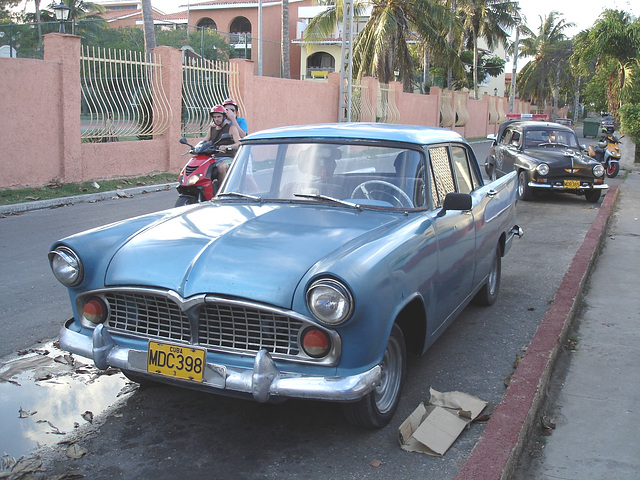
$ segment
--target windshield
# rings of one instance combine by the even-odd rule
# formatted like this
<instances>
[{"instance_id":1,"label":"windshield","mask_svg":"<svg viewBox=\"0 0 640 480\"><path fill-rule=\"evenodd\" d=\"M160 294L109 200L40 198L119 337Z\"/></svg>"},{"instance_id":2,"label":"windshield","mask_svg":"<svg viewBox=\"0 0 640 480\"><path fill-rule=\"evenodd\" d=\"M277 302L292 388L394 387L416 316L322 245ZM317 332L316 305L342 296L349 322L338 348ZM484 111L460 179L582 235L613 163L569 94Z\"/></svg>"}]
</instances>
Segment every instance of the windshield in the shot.
<instances>
[{"instance_id":1,"label":"windshield","mask_svg":"<svg viewBox=\"0 0 640 480\"><path fill-rule=\"evenodd\" d=\"M536 147L542 145L558 145L578 148L578 143L574 132L570 131L562 131L550 129L527 129L525 135L525 148Z\"/></svg>"},{"instance_id":2,"label":"windshield","mask_svg":"<svg viewBox=\"0 0 640 480\"><path fill-rule=\"evenodd\" d=\"M241 147L234 161L222 190L218 195L223 198L236 198L249 195L264 200L293 200L301 202L331 202L335 200L354 205L398 209L419 208L425 206L424 183L424 156L420 151L403 148L376 145L321 143L275 143L271 144L246 144Z\"/></svg>"}]
</instances>

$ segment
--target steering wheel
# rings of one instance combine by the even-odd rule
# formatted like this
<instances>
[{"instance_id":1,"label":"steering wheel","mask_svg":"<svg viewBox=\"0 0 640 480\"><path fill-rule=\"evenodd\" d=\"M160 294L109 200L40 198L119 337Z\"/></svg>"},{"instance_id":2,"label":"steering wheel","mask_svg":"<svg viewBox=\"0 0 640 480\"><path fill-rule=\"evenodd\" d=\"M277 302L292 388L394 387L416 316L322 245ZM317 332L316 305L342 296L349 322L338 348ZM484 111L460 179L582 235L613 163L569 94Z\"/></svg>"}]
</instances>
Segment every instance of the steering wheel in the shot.
<instances>
[{"instance_id":1,"label":"steering wheel","mask_svg":"<svg viewBox=\"0 0 640 480\"><path fill-rule=\"evenodd\" d=\"M378 197L385 197L383 196L391 197L399 207L413 208L413 203L409 196L404 191L394 184L380 180L368 180L356 186L351 195L351 198L358 198L355 196L357 191L361 189L366 199L372 199L381 200L381 198L372 198L372 194L376 193ZM388 189L396 191L399 195L398 197L387 191L377 188L371 190L366 188L374 185L386 187Z\"/></svg>"}]
</instances>

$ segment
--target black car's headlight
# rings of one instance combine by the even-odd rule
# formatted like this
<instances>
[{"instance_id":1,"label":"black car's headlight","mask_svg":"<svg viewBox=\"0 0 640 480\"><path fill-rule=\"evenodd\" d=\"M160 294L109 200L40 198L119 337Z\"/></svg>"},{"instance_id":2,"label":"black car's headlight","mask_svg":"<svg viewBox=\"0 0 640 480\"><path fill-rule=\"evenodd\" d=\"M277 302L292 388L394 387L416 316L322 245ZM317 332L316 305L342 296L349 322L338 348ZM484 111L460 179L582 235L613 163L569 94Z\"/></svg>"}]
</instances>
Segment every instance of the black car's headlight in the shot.
<instances>
[{"instance_id":1,"label":"black car's headlight","mask_svg":"<svg viewBox=\"0 0 640 480\"><path fill-rule=\"evenodd\" d=\"M307 292L306 298L308 307L311 313L321 322L332 326L340 324L348 320L352 313L353 309L353 299L349 290L345 285L338 281L330 278L322 278L312 283Z\"/></svg>"},{"instance_id":2,"label":"black car's headlight","mask_svg":"<svg viewBox=\"0 0 640 480\"><path fill-rule=\"evenodd\" d=\"M536 168L537 173L541 176L545 176L549 173L550 169L547 163L540 163Z\"/></svg>"},{"instance_id":3,"label":"black car's headlight","mask_svg":"<svg viewBox=\"0 0 640 480\"><path fill-rule=\"evenodd\" d=\"M61 246L49 252L48 256L53 274L62 284L68 287L72 287L77 285L82 282L84 273L82 262L76 253L68 247Z\"/></svg>"},{"instance_id":4,"label":"black car's headlight","mask_svg":"<svg viewBox=\"0 0 640 480\"><path fill-rule=\"evenodd\" d=\"M602 164L597 164L592 169L594 176L599 177L600 177L604 176L605 172L605 170Z\"/></svg>"}]
</instances>

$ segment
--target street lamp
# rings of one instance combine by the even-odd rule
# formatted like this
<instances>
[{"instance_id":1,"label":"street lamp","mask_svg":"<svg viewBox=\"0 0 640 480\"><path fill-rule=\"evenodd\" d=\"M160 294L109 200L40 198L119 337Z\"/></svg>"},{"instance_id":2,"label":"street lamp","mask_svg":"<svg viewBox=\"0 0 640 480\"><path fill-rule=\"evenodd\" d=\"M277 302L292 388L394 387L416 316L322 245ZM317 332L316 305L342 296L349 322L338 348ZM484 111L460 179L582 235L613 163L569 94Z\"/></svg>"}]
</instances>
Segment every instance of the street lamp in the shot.
<instances>
[{"instance_id":1,"label":"street lamp","mask_svg":"<svg viewBox=\"0 0 640 480\"><path fill-rule=\"evenodd\" d=\"M52 7L55 13L56 19L60 22L59 33L66 33L65 31L64 22L68 20L71 8L64 4L61 0L61 3Z\"/></svg>"}]
</instances>

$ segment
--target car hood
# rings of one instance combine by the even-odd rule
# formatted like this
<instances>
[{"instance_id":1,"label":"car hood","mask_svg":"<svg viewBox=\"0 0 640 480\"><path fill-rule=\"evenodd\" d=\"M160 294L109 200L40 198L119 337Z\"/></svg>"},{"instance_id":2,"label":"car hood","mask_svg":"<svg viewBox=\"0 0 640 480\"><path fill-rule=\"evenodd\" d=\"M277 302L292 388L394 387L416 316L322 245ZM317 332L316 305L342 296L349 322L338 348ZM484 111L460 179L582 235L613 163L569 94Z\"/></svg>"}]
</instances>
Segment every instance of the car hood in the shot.
<instances>
[{"instance_id":1,"label":"car hood","mask_svg":"<svg viewBox=\"0 0 640 480\"><path fill-rule=\"evenodd\" d=\"M291 306L293 292L303 276L312 266L335 250L352 241L359 245L375 237L377 228L398 220L399 216L393 214L325 206L310 206L294 204L233 205L211 203L190 208L181 215L168 218L130 237L115 253L106 271L105 286L146 286L173 290L186 298L198 293L211 293L249 298L287 308Z\"/></svg>"},{"instance_id":2,"label":"car hood","mask_svg":"<svg viewBox=\"0 0 640 480\"><path fill-rule=\"evenodd\" d=\"M581 166L593 166L596 162L589 157L584 155L576 150L567 148L541 147L539 148L529 148L524 151L525 154L538 163L548 163L554 167L563 167L574 166L578 168Z\"/></svg>"}]
</instances>

